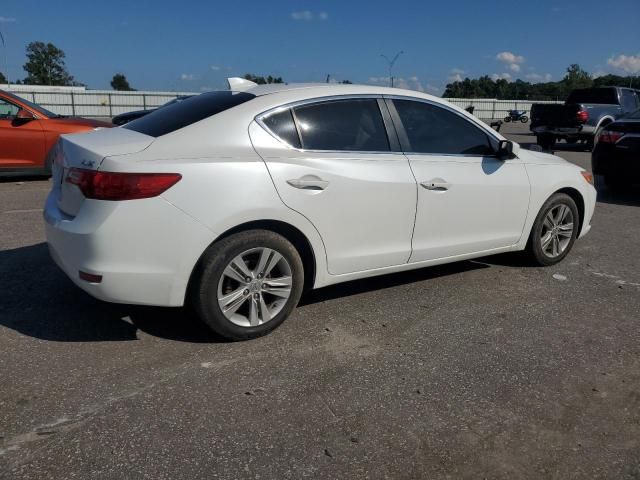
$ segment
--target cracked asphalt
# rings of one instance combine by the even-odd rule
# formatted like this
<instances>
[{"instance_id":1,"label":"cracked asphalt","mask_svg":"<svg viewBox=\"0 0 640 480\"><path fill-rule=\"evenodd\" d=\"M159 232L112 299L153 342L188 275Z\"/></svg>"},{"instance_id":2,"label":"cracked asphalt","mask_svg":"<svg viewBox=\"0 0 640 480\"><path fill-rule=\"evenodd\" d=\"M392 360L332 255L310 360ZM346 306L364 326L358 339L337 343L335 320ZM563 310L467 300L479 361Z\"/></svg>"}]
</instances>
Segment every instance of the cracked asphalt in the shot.
<instances>
[{"instance_id":1,"label":"cracked asphalt","mask_svg":"<svg viewBox=\"0 0 640 480\"><path fill-rule=\"evenodd\" d=\"M0 478L17 479L337 478L640 479L640 190L616 197L601 186L591 234L579 241L563 264L549 268L528 267L516 256L490 257L330 287L309 294L287 322L269 336L245 343L222 343L181 310L102 304L73 286L48 257L40 211L50 182L40 179L4 179L0 183ZM574 147L560 146L557 154L588 169L590 156ZM520 125L505 127L502 132L526 145L534 140Z\"/></svg>"}]
</instances>

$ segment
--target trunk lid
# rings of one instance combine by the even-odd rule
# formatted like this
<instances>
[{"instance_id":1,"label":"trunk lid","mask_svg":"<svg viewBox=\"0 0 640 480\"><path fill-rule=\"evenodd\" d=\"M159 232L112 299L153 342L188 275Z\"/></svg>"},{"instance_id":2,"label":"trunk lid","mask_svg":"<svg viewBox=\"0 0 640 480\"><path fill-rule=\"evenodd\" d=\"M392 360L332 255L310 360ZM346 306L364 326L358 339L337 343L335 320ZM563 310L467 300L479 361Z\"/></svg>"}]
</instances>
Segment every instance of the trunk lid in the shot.
<instances>
[{"instance_id":1,"label":"trunk lid","mask_svg":"<svg viewBox=\"0 0 640 480\"><path fill-rule=\"evenodd\" d=\"M53 159L53 188L56 193L58 207L63 213L72 217L77 214L86 199L78 187L65 181L66 176L71 168L77 168L91 170L98 170L103 160L107 157L137 153L147 148L153 142L155 138L130 130L119 128L99 129L92 132L62 136L52 151Z\"/></svg>"},{"instance_id":2,"label":"trunk lid","mask_svg":"<svg viewBox=\"0 0 640 480\"><path fill-rule=\"evenodd\" d=\"M577 112L582 108L581 105L575 104L561 105L563 104L533 104L531 111L531 129L542 126L550 128L567 128L576 127L581 124L577 119Z\"/></svg>"}]
</instances>

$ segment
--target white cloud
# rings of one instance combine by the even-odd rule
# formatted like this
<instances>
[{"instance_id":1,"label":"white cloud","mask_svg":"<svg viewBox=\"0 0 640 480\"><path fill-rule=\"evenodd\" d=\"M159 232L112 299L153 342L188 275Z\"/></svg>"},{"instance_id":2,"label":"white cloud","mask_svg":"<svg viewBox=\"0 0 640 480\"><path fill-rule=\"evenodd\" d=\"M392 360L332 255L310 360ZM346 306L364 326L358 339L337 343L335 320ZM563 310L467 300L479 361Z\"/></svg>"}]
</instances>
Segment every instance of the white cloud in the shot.
<instances>
[{"instance_id":1,"label":"white cloud","mask_svg":"<svg viewBox=\"0 0 640 480\"><path fill-rule=\"evenodd\" d=\"M17 22L17 19L14 17L8 17L0 16L0 23L13 23Z\"/></svg>"},{"instance_id":2,"label":"white cloud","mask_svg":"<svg viewBox=\"0 0 640 480\"><path fill-rule=\"evenodd\" d=\"M211 70L216 71L222 70L221 69L222 67L216 65L212 65L210 66Z\"/></svg>"},{"instance_id":3,"label":"white cloud","mask_svg":"<svg viewBox=\"0 0 640 480\"><path fill-rule=\"evenodd\" d=\"M506 72L498 74L499 73L496 73L492 74L491 77L494 81L496 81L500 79L505 79L503 80L511 81L512 80L512 76L508 73Z\"/></svg>"},{"instance_id":4,"label":"white cloud","mask_svg":"<svg viewBox=\"0 0 640 480\"><path fill-rule=\"evenodd\" d=\"M619 55L616 57L612 57L607 60L607 64L610 66L623 71L627 73L634 74L640 73L640 54L636 55Z\"/></svg>"},{"instance_id":5,"label":"white cloud","mask_svg":"<svg viewBox=\"0 0 640 480\"><path fill-rule=\"evenodd\" d=\"M453 68L450 72L450 74L448 78L448 81L453 82L462 82L463 80L462 74L466 73L465 72L464 70L457 68Z\"/></svg>"},{"instance_id":6,"label":"white cloud","mask_svg":"<svg viewBox=\"0 0 640 480\"><path fill-rule=\"evenodd\" d=\"M497 54L495 59L504 64L511 72L516 73L520 72L521 68L521 64L525 63L525 59L523 56L517 55L511 52L505 51Z\"/></svg>"},{"instance_id":7,"label":"white cloud","mask_svg":"<svg viewBox=\"0 0 640 480\"><path fill-rule=\"evenodd\" d=\"M598 70L591 75L593 79L594 79L608 75L608 73L602 70Z\"/></svg>"},{"instance_id":8,"label":"white cloud","mask_svg":"<svg viewBox=\"0 0 640 480\"><path fill-rule=\"evenodd\" d=\"M327 20L329 17L328 13L323 11L318 12L314 12L309 10L305 10L303 11L297 11L291 13L291 19L298 21L311 21L317 19L323 21Z\"/></svg>"},{"instance_id":9,"label":"white cloud","mask_svg":"<svg viewBox=\"0 0 640 480\"><path fill-rule=\"evenodd\" d=\"M511 52L505 51L497 54L496 59L501 62L507 64L520 64L525 62L525 57L517 55Z\"/></svg>"},{"instance_id":10,"label":"white cloud","mask_svg":"<svg viewBox=\"0 0 640 480\"><path fill-rule=\"evenodd\" d=\"M552 75L549 73L543 75L535 73L530 73L526 75L525 74L525 78L535 83L546 82L548 82L552 80Z\"/></svg>"},{"instance_id":11,"label":"white cloud","mask_svg":"<svg viewBox=\"0 0 640 480\"><path fill-rule=\"evenodd\" d=\"M180 77L182 81L192 81L197 79L197 77L195 74L187 73L182 73Z\"/></svg>"}]
</instances>

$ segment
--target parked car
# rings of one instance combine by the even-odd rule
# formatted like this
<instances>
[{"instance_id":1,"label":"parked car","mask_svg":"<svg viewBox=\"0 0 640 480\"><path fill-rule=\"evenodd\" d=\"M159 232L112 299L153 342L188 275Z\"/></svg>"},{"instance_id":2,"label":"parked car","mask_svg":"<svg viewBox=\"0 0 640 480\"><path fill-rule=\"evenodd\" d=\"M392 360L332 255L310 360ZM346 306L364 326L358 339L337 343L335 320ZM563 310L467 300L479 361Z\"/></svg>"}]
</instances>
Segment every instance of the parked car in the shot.
<instances>
[{"instance_id":1,"label":"parked car","mask_svg":"<svg viewBox=\"0 0 640 480\"><path fill-rule=\"evenodd\" d=\"M123 125L129 122L146 115L156 110L157 109L149 109L145 110L140 110L128 112L117 115L112 119L112 123L117 126ZM191 97L190 95L185 95L183 96L179 96L166 103L158 108L163 108L163 107L177 103Z\"/></svg>"},{"instance_id":2,"label":"parked car","mask_svg":"<svg viewBox=\"0 0 640 480\"><path fill-rule=\"evenodd\" d=\"M83 118L58 115L11 93L0 90L0 176L34 174L39 175L51 173L51 165L46 162L47 154L58 139L60 134L89 131L99 127L112 127L107 123Z\"/></svg>"},{"instance_id":3,"label":"parked car","mask_svg":"<svg viewBox=\"0 0 640 480\"><path fill-rule=\"evenodd\" d=\"M608 187L614 190L620 190L628 187L635 183L640 183L640 109L633 113L623 117L608 125L599 134L592 156L592 169L594 174L602 175Z\"/></svg>"},{"instance_id":4,"label":"parked car","mask_svg":"<svg viewBox=\"0 0 640 480\"><path fill-rule=\"evenodd\" d=\"M234 340L262 336L280 325L295 307L304 289L504 252L525 250L539 265L553 265L565 258L577 238L589 232L596 194L590 174L556 156L521 149L475 117L441 99L413 91L371 86L345 85L262 85L238 79L230 82L235 90L205 93L151 113L120 128L63 137L55 151L54 178L44 211L47 238L54 260L78 286L99 299L113 302L168 306L189 305L214 332Z\"/></svg>"},{"instance_id":5,"label":"parked car","mask_svg":"<svg viewBox=\"0 0 640 480\"><path fill-rule=\"evenodd\" d=\"M531 110L531 119L530 130L536 134L538 145L550 149L557 140L563 139L570 143L582 141L591 149L599 131L622 116L640 108L640 91L632 89L616 87L593 88L579 89L572 91L563 105L555 104L533 104Z\"/></svg>"}]
</instances>

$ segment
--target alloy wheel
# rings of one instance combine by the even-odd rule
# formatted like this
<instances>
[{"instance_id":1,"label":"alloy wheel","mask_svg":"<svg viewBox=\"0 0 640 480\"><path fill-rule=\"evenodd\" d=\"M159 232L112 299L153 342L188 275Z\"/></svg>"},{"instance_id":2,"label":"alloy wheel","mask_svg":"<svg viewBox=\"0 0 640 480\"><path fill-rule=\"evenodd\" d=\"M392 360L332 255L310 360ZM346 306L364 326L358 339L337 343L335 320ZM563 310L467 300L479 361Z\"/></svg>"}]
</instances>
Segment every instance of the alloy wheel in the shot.
<instances>
[{"instance_id":1,"label":"alloy wheel","mask_svg":"<svg viewBox=\"0 0 640 480\"><path fill-rule=\"evenodd\" d=\"M285 257L275 250L268 248L253 248L243 252L232 259L225 268L218 283L217 295L218 305L227 319L238 326L247 327L259 326L272 320L282 309L291 295L293 278L291 267Z\"/></svg>"},{"instance_id":2,"label":"alloy wheel","mask_svg":"<svg viewBox=\"0 0 640 480\"><path fill-rule=\"evenodd\" d=\"M575 227L573 213L567 205L563 204L559 204L551 208L547 213L543 222L543 226L540 239L542 250L547 257L554 258L560 256L567 248L571 241Z\"/></svg>"}]
</instances>

